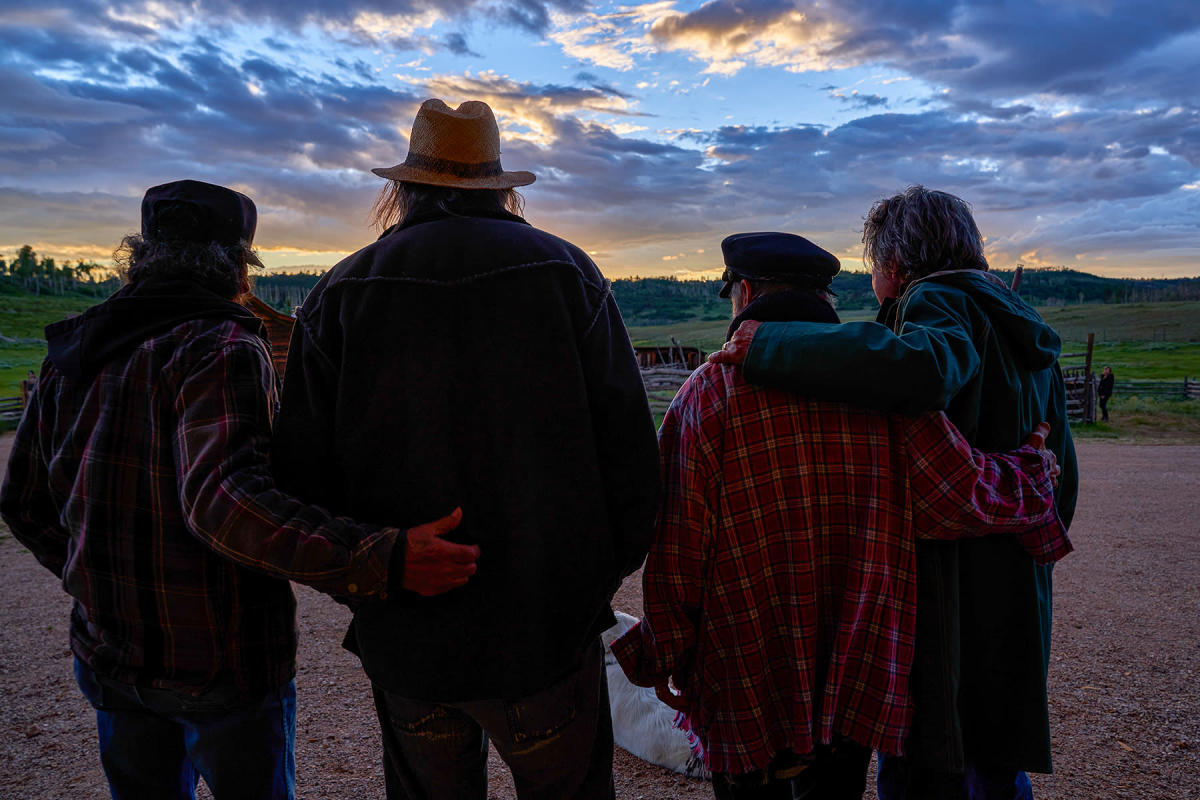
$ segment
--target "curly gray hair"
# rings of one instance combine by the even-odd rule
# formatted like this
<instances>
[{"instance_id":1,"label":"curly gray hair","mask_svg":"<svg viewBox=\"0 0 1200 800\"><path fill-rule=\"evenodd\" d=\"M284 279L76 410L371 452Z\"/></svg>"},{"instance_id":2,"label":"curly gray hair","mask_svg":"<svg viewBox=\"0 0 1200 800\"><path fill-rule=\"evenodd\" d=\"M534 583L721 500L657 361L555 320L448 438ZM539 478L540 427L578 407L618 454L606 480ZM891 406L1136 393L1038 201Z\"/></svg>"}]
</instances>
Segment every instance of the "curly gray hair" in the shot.
<instances>
[{"instance_id":1,"label":"curly gray hair","mask_svg":"<svg viewBox=\"0 0 1200 800\"><path fill-rule=\"evenodd\" d=\"M907 188L905 192L877 201L871 208L865 220L862 240L864 244L864 258L873 270L909 277L918 277L942 270L972 269L987 270L983 238L972 216L970 205L955 195L915 185Z\"/></svg>"}]
</instances>

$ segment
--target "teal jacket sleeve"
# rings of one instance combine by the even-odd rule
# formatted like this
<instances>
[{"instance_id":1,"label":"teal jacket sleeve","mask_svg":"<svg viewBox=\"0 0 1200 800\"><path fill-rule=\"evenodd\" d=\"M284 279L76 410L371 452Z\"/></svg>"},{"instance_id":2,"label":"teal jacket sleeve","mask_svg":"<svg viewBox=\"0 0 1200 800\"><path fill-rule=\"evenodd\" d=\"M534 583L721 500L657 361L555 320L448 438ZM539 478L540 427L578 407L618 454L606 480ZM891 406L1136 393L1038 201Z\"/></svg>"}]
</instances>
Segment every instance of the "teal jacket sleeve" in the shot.
<instances>
[{"instance_id":1,"label":"teal jacket sleeve","mask_svg":"<svg viewBox=\"0 0 1200 800\"><path fill-rule=\"evenodd\" d=\"M833 324L801 322L761 324L753 338L743 367L746 379L758 384L788 389L817 399L851 403L857 406L912 416L943 409L980 368L980 358L971 336L970 320L946 298L927 294L922 302L906 309L906 320L899 334L876 322Z\"/></svg>"}]
</instances>

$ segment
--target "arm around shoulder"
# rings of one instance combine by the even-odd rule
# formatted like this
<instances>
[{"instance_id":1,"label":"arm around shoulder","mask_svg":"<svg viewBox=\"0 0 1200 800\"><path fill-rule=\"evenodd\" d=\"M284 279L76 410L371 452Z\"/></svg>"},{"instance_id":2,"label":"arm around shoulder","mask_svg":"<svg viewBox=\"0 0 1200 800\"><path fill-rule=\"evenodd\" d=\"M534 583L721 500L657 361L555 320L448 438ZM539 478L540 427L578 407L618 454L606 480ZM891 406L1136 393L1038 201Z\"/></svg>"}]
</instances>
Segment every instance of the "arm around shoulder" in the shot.
<instances>
[{"instance_id":1,"label":"arm around shoulder","mask_svg":"<svg viewBox=\"0 0 1200 800\"><path fill-rule=\"evenodd\" d=\"M944 409L953 397L978 371L980 359L961 314L950 306L924 302L914 320L906 322L899 334L877 322L855 322L839 324L803 322L764 323L758 327L744 364L746 378L752 382L784 388L819 399L847 403L861 407L913 416L932 410Z\"/></svg>"}]
</instances>

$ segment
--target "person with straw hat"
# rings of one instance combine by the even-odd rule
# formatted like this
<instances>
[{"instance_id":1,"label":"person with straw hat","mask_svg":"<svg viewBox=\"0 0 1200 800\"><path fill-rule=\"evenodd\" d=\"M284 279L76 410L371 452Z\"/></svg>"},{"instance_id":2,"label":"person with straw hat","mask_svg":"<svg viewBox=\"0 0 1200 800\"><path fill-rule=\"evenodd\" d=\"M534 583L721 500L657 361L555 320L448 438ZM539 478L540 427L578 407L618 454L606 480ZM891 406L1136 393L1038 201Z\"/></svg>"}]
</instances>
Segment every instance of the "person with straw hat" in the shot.
<instances>
[{"instance_id":1,"label":"person with straw hat","mask_svg":"<svg viewBox=\"0 0 1200 800\"><path fill-rule=\"evenodd\" d=\"M368 520L416 520L431 510L463 509L462 523L448 539L479 548L478 571L460 587L434 599L403 592L352 606L355 613L345 641L370 677L383 740L387 797L485 798L489 738L509 767L520 798L600 798L613 796L611 723L599 633L615 623L610 602L621 581L639 567L650 545L656 507L658 464L655 430L636 361L608 282L582 249L526 223L517 187L533 183L533 173L502 168L498 125L489 105L472 100L453 108L429 99L417 113L404 163L373 171L389 181L374 207L380 238L335 266L315 287L296 316L273 452L279 482L340 512Z\"/></svg>"}]
</instances>

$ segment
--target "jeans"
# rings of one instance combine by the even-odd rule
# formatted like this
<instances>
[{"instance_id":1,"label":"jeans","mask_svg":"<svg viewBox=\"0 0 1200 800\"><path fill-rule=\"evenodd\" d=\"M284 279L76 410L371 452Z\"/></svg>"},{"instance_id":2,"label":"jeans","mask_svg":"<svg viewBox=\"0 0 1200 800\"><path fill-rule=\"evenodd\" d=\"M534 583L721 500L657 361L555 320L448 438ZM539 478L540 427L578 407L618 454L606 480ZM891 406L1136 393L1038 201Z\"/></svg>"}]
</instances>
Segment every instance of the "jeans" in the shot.
<instances>
[{"instance_id":1,"label":"jeans","mask_svg":"<svg viewBox=\"0 0 1200 800\"><path fill-rule=\"evenodd\" d=\"M96 709L100 754L113 800L137 800L148 798L171 800L193 800L199 779L203 778L217 800L290 800L294 799L296 698L294 681L256 701L239 700L232 692L216 690L200 697L176 691L138 687L99 676L77 658L75 662L76 679L85 697Z\"/></svg>"},{"instance_id":2,"label":"jeans","mask_svg":"<svg viewBox=\"0 0 1200 800\"><path fill-rule=\"evenodd\" d=\"M612 769L613 734L602 648L598 639L586 652L581 668L542 691L523 699L438 703L409 699L375 686L374 697L383 738L387 800L483 800L487 793L487 759L489 738L511 771L520 800L613 800L614 788Z\"/></svg>"},{"instance_id":3,"label":"jeans","mask_svg":"<svg viewBox=\"0 0 1200 800\"><path fill-rule=\"evenodd\" d=\"M777 755L765 769L743 774L713 773L713 788L715 800L859 800L864 792L871 755L871 749L843 739L832 745L819 746L814 753L800 756L787 752Z\"/></svg>"},{"instance_id":4,"label":"jeans","mask_svg":"<svg viewBox=\"0 0 1200 800\"><path fill-rule=\"evenodd\" d=\"M876 790L880 800L984 800L1033 800L1032 785L1026 772L968 761L965 772L961 774L926 768L914 767L902 757L880 755Z\"/></svg>"}]
</instances>

